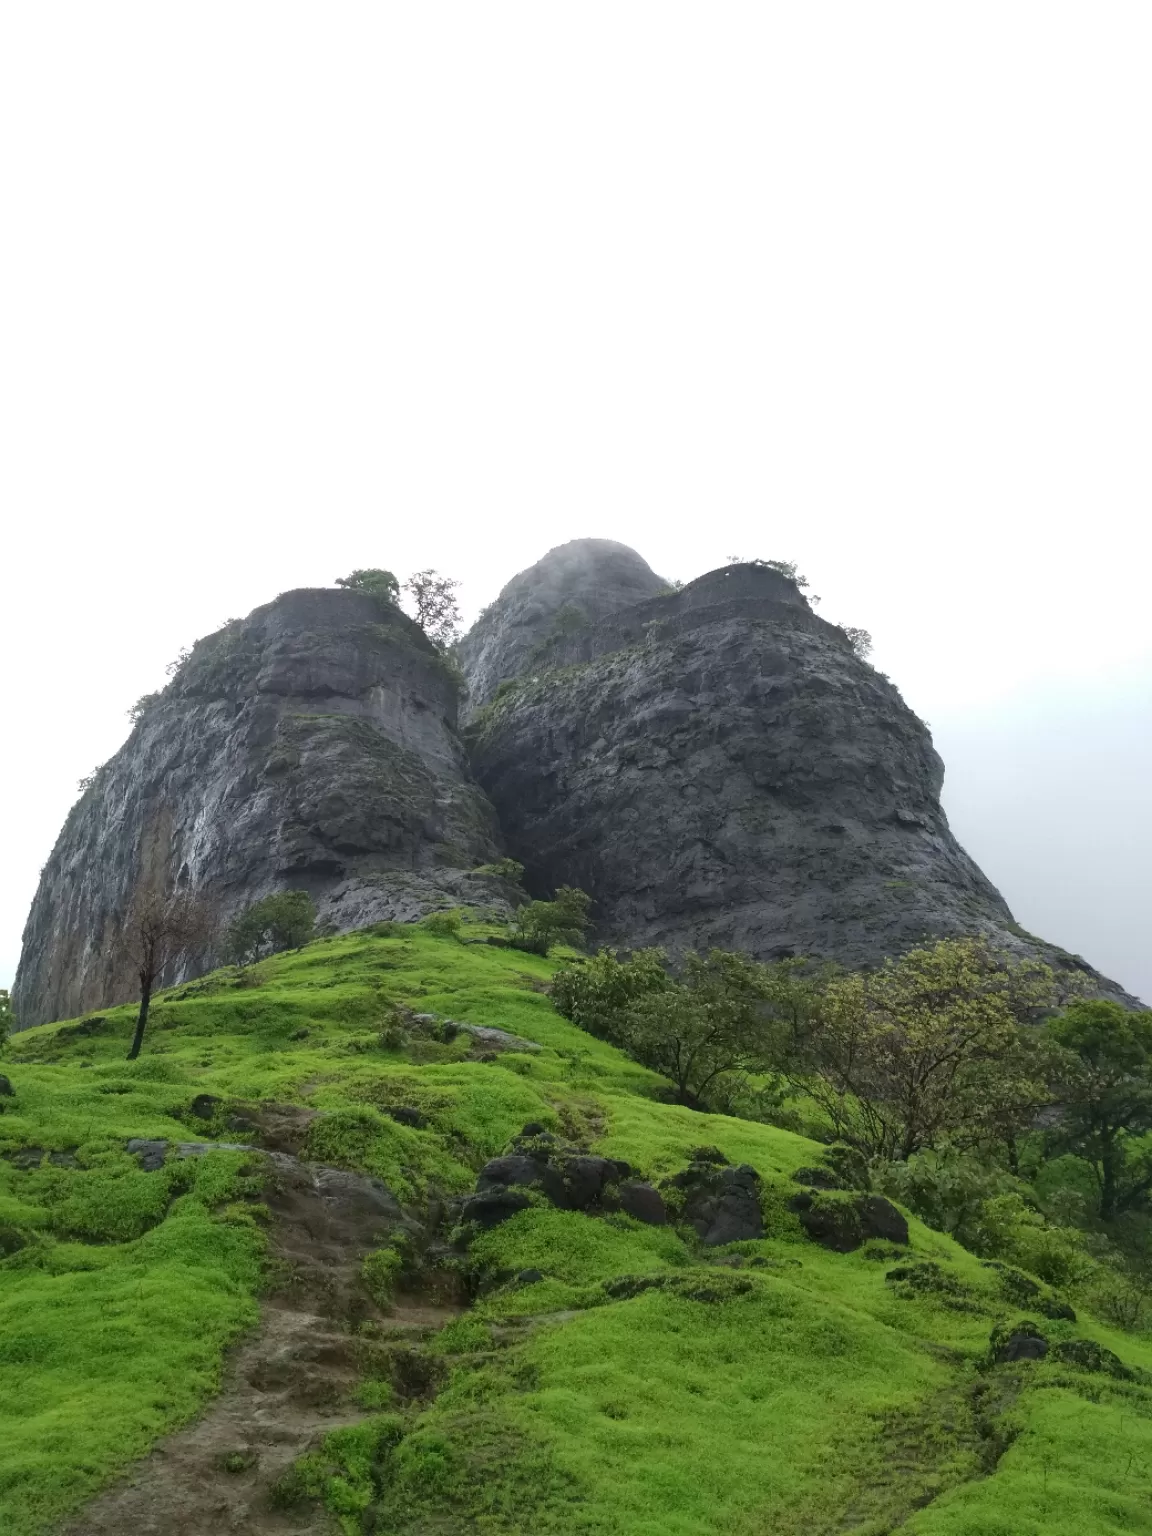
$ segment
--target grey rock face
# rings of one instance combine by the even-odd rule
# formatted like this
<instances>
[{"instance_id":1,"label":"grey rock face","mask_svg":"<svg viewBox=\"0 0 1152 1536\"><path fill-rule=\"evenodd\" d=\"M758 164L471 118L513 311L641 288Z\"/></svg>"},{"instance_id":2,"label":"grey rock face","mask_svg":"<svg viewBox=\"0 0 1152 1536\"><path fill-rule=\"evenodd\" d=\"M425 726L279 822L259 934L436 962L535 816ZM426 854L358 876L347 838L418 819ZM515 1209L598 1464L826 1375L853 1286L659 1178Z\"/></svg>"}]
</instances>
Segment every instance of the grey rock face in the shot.
<instances>
[{"instance_id":1,"label":"grey rock face","mask_svg":"<svg viewBox=\"0 0 1152 1536\"><path fill-rule=\"evenodd\" d=\"M667 587L635 551L611 540L584 539L561 545L509 582L457 648L469 685L468 709L472 711L488 702L503 681L522 675L550 641L653 596Z\"/></svg>"},{"instance_id":2,"label":"grey rock face","mask_svg":"<svg viewBox=\"0 0 1152 1536\"><path fill-rule=\"evenodd\" d=\"M1088 966L1023 934L1000 895L953 838L939 800L944 768L926 729L889 681L856 655L842 630L815 615L794 582L768 568L745 565L712 572L677 592L641 602L549 638L536 649L530 671L475 716L469 731L474 772L496 807L510 853L526 865L529 884L540 892L568 882L589 891L602 938L620 945L743 949L765 959L796 955L824 956L852 966L875 963L930 937L984 934L1005 948L1085 970ZM464 643L465 663L496 652L515 662L489 624L483 648ZM520 605L531 602L526 571L517 590ZM491 673L478 676L479 697L489 688Z\"/></svg>"},{"instance_id":3,"label":"grey rock face","mask_svg":"<svg viewBox=\"0 0 1152 1536\"><path fill-rule=\"evenodd\" d=\"M456 728L457 686L450 669L411 619L364 594L328 589L289 592L197 644L171 684L144 713L123 748L98 773L70 814L44 871L27 925L15 992L24 1025L70 1016L135 995L115 942L134 892L187 890L210 898L224 925L241 906L276 890L303 889L313 895L322 916L342 930L385 919L410 920L439 905L464 903L500 904L499 886L467 871L499 855L498 832L490 805L469 776ZM168 983L205 968L214 955L187 955Z\"/></svg>"}]
</instances>

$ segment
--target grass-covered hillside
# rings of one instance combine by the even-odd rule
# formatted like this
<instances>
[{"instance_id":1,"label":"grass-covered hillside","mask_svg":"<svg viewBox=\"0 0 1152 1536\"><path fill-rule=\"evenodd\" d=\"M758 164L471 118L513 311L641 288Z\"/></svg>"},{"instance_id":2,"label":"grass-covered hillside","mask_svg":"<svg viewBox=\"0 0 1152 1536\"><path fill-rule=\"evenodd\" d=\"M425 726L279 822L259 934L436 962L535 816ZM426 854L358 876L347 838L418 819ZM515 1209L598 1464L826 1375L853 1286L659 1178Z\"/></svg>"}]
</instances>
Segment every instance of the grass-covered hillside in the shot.
<instances>
[{"instance_id":1,"label":"grass-covered hillside","mask_svg":"<svg viewBox=\"0 0 1152 1536\"><path fill-rule=\"evenodd\" d=\"M912 1219L909 1248L875 1240L842 1254L809 1239L791 1208L794 1169L821 1163L823 1147L787 1131L665 1103L662 1080L556 1015L545 992L552 962L412 926L324 940L244 970L220 972L158 998L140 1060L126 1063L133 1008L14 1036L1 1063L14 1089L0 1104L0 1528L10 1536L65 1530L73 1513L166 1433L198 1416L228 1376L229 1347L258 1326L262 1308L280 1285L260 1109L295 1105L299 1159L378 1176L436 1239L422 1268L400 1246L367 1258L365 1281L375 1312L349 1310L343 1326L364 1341L361 1382L268 1500L285 1522L329 1520L331 1531L510 1536L731 1536L906 1532L913 1536L1152 1533L1152 1344L1067 1311L1049 1289L984 1262ZM765 1238L705 1249L690 1226L556 1208L541 1198L490 1231L460 1228L453 1202L530 1121L571 1145L624 1161L654 1185L684 1170L702 1146L759 1172ZM399 1390L375 1346L388 1339L388 1289L411 1300L421 1286L463 1309L439 1331L426 1330L420 1390ZM1051 1343L1047 1358L994 1364L989 1342L1026 1320ZM541 1048L488 1050L471 1035L411 1021L412 1013L501 1028ZM170 1143L167 1160L147 1171L125 1144L136 1137ZM253 1148L180 1157L179 1142L253 1143ZM240 1445L219 1476L248 1475ZM1077 1339L1118 1355L1125 1372L1100 1351L1059 1349Z\"/></svg>"}]
</instances>

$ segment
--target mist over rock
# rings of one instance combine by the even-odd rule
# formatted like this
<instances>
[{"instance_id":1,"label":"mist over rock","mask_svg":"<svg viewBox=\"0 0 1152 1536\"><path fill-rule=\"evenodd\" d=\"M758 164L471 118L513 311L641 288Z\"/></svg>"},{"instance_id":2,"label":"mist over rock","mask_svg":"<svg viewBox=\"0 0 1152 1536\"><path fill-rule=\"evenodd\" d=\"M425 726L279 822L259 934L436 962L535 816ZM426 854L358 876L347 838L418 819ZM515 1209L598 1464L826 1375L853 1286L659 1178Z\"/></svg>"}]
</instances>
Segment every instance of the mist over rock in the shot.
<instances>
[{"instance_id":1,"label":"mist over rock","mask_svg":"<svg viewBox=\"0 0 1152 1536\"><path fill-rule=\"evenodd\" d=\"M610 540L582 539L559 546L509 582L460 643L457 651L469 684L468 711L473 711L488 702L501 683L520 675L539 659L542 647L572 629L632 606L667 589L667 585L634 550Z\"/></svg>"},{"instance_id":2,"label":"mist over rock","mask_svg":"<svg viewBox=\"0 0 1152 1536\"><path fill-rule=\"evenodd\" d=\"M468 871L499 853L498 830L489 803L470 777L456 727L458 680L439 652L404 613L356 591L307 589L287 593L197 644L170 684L143 712L124 747L98 771L70 814L46 866L29 917L14 991L21 1025L65 1017L132 997L135 981L115 955L115 942L134 892L181 890L208 898L225 923L240 907L278 889L304 889L316 899L321 916L342 930L389 918L409 920L443 904L499 902L499 887ZM217 956L187 956L183 974L195 973Z\"/></svg>"}]
</instances>

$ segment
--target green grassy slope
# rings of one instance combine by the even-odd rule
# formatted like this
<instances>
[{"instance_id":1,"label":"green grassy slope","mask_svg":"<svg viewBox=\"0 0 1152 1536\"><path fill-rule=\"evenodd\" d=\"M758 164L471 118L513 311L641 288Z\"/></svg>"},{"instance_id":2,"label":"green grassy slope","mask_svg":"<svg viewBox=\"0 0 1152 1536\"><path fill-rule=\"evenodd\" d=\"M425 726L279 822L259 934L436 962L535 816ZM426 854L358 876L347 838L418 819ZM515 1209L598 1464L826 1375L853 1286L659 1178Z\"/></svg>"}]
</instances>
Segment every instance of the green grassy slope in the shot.
<instances>
[{"instance_id":1,"label":"green grassy slope","mask_svg":"<svg viewBox=\"0 0 1152 1536\"><path fill-rule=\"evenodd\" d=\"M441 1337L450 1377L434 1403L386 1430L369 1459L354 1434L355 1468L334 1442L327 1495L350 1533L361 1529L360 1506L374 1499L381 1532L693 1536L905 1531L915 1536L1152 1531L1152 1387L1048 1362L987 1369L990 1330L1027 1313L1002 1297L996 1272L913 1220L911 1258L939 1263L952 1288L919 1292L884 1278L902 1258L885 1244L836 1255L807 1240L786 1207L792 1169L819 1160L817 1145L782 1130L660 1103L660 1080L556 1016L542 990L552 966L527 955L434 936L417 927L386 936L347 935L265 963L243 977L225 971L161 997L140 1062L124 1062L133 1010L109 1010L97 1026L51 1025L14 1037L4 1063L16 1089L0 1122L0 1368L0 1509L11 1536L35 1536L203 1403L217 1382L224 1349L257 1315L262 1233L244 1153L217 1152L145 1175L123 1149L129 1136L203 1139L205 1126L188 1114L195 1094L306 1104L321 1111L305 1154L380 1175L408 1202L472 1188L478 1168L531 1119L659 1178L686 1165L692 1148L708 1144L761 1172L768 1238L726 1251L702 1251L690 1232L534 1206L476 1241L469 1256L487 1283L469 1315ZM380 1035L393 1003L519 1034L545 1049L468 1061L468 1040L385 1048ZM1137 1370L1152 1369L1152 1346L1084 1319L1041 1323L1049 1338L1094 1338ZM417 1131L380 1113L380 1104L419 1107L428 1123ZM516 1285L504 1276L539 1269L542 1280ZM28 1147L59 1155L31 1168Z\"/></svg>"}]
</instances>

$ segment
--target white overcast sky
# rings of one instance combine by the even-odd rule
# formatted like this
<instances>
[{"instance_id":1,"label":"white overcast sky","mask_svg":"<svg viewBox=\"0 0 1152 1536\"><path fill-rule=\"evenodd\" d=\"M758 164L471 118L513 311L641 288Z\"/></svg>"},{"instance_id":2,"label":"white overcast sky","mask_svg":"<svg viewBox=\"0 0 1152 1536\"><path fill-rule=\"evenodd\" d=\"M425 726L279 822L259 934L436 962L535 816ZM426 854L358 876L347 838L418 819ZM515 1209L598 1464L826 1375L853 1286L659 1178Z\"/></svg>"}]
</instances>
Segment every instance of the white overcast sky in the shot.
<instances>
[{"instance_id":1,"label":"white overcast sky","mask_svg":"<svg viewBox=\"0 0 1152 1536\"><path fill-rule=\"evenodd\" d=\"M469 616L551 545L585 535L628 541L665 575L690 579L734 554L798 560L829 618L870 628L877 661L930 725L949 768L944 799L958 833L1027 926L1078 952L1151 1001L1152 625L1148 600L1152 474L1152 9L1142 3L628 3L291 3L35 2L5 6L0 23L0 496L3 518L0 986L10 980L37 875L82 777L123 741L130 702L157 686L181 646L288 587L327 583L356 565L433 566L460 577Z\"/></svg>"}]
</instances>

